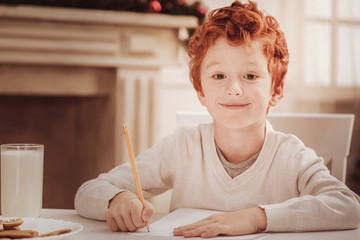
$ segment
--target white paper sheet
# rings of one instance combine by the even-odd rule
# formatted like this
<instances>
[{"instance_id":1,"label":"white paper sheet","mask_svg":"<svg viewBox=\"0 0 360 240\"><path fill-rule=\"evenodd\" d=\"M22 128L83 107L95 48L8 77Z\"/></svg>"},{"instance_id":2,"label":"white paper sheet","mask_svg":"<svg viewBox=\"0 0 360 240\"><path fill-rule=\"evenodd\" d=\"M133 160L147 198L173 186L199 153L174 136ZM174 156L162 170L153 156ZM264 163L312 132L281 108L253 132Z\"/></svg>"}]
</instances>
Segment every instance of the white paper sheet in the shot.
<instances>
[{"instance_id":1,"label":"white paper sheet","mask_svg":"<svg viewBox=\"0 0 360 240\"><path fill-rule=\"evenodd\" d=\"M164 217L153 223L149 227L151 232L147 232L146 228L139 229L137 232L128 234L146 235L151 236L157 235L155 236L163 236L172 237L168 239L174 239L172 238L178 239L183 237L173 237L173 229L177 227L193 223L209 216L220 212L216 211L197 209L183 208L174 211ZM230 236L229 237L225 236L218 237L210 239L224 239L228 240L233 239L244 239L261 240L266 238L266 234L251 234L253 235L238 236L234 237ZM185 238L188 239L200 239L198 238Z\"/></svg>"}]
</instances>

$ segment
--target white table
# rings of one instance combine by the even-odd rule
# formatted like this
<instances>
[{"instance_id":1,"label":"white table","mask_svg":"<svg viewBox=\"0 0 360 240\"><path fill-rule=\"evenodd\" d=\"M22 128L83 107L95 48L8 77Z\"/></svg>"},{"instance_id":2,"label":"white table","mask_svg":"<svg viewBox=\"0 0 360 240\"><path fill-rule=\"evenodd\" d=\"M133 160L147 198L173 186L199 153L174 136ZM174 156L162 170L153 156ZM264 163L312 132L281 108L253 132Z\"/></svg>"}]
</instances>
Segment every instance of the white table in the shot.
<instances>
[{"instance_id":1,"label":"white table","mask_svg":"<svg viewBox=\"0 0 360 240\"><path fill-rule=\"evenodd\" d=\"M106 222L88 219L82 217L77 214L75 210L53 209L43 209L41 215L42 218L50 218L76 222L84 226L82 231L67 238L67 240L103 240L122 239L126 240L130 239L139 240L156 240L179 239L178 237L146 236L116 232L112 232L107 225ZM270 233L257 239L266 240L360 240L360 228L355 230L337 231L316 232L298 233ZM154 221L165 215L163 214L156 213L150 221Z\"/></svg>"},{"instance_id":2,"label":"white table","mask_svg":"<svg viewBox=\"0 0 360 240\"><path fill-rule=\"evenodd\" d=\"M81 224L83 228L80 232L69 237L65 240L102 240L125 239L123 240L130 239L139 240L143 239L147 239L152 240L159 239L159 237L155 238L151 238L143 236L130 235L126 233L116 232L112 232L108 226L105 221L101 221L90 219L84 218L78 215L75 210L61 209L42 209L41 218L49 218L62 220L74 222ZM165 215L157 213L152 217L151 222L160 218Z\"/></svg>"}]
</instances>

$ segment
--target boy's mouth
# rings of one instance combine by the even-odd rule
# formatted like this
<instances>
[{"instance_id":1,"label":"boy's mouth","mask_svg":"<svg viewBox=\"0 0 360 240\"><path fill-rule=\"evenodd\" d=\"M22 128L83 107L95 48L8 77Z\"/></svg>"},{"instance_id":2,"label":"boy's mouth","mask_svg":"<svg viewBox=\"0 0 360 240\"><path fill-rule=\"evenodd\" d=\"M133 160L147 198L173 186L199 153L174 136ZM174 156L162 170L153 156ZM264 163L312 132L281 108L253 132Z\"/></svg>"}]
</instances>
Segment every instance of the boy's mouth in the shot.
<instances>
[{"instance_id":1,"label":"boy's mouth","mask_svg":"<svg viewBox=\"0 0 360 240\"><path fill-rule=\"evenodd\" d=\"M219 104L222 106L228 109L235 110L244 108L248 106L249 105L251 104L249 103L227 103L225 104L224 102L223 104Z\"/></svg>"}]
</instances>

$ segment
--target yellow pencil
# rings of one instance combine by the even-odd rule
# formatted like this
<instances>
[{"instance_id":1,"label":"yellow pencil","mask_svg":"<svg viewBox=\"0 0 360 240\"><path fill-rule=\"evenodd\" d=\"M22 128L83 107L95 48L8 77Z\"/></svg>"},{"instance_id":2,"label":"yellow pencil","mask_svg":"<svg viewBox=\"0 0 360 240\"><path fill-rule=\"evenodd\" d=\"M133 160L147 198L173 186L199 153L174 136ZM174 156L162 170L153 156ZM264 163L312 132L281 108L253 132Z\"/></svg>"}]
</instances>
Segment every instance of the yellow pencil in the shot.
<instances>
[{"instance_id":1,"label":"yellow pencil","mask_svg":"<svg viewBox=\"0 0 360 240\"><path fill-rule=\"evenodd\" d=\"M126 142L128 152L131 164L136 187L138 196L144 208L145 208L145 201L143 195L139 177L137 170L137 168L135 162L134 154L130 138L126 124L124 124L123 127L124 134ZM148 221L146 221L146 227L148 232L149 232L149 228Z\"/></svg>"}]
</instances>

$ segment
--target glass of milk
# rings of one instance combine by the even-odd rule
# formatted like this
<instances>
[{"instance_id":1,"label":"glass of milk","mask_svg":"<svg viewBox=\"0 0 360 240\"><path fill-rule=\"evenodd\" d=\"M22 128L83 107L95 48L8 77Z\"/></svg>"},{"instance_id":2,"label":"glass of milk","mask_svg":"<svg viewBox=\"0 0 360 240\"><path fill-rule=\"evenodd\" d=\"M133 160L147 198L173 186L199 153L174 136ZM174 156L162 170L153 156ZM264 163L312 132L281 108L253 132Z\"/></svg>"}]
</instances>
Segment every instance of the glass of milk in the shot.
<instances>
[{"instance_id":1,"label":"glass of milk","mask_svg":"<svg viewBox=\"0 0 360 240\"><path fill-rule=\"evenodd\" d=\"M1 214L5 217L39 217L41 212L42 204L43 178L44 149L44 145L36 144L5 144L1 146Z\"/></svg>"}]
</instances>

